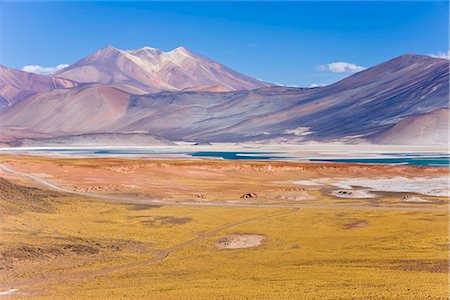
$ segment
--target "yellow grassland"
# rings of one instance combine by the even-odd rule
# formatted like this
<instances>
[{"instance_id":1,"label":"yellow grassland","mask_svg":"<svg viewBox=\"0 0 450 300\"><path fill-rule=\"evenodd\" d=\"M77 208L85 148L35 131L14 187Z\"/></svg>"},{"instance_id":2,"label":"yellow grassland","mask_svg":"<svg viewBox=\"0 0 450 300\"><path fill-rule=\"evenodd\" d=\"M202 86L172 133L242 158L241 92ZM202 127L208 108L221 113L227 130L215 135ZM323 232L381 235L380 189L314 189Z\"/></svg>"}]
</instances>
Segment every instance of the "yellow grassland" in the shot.
<instances>
[{"instance_id":1,"label":"yellow grassland","mask_svg":"<svg viewBox=\"0 0 450 300\"><path fill-rule=\"evenodd\" d=\"M268 217L228 229L216 235L173 252L164 260L146 265L121 269L98 276L88 272L110 266L117 266L154 257L157 251L183 242L222 225L277 211L289 211L285 209L163 207L137 210L133 207L90 200L68 198L53 205L54 211L47 213L25 213L4 218L1 225L2 245L32 245L43 248L56 247L69 241L79 241L83 243L118 244L122 241L133 241L137 246L116 252L106 248L96 255L65 256L21 262L31 268L19 268L17 273L10 273L4 279L13 287L27 277L45 279L32 281L20 290L37 298L82 299L118 299L123 298L146 299L182 299L209 298L242 299L248 298L341 299L441 299L447 298L448 217L441 212L426 212L335 210L301 209L279 217ZM248 249L218 250L214 241L228 233L251 233L264 234L266 238L261 246ZM167 216L192 219L184 224L168 224L160 221L146 222ZM87 270L84 276L71 278L71 274ZM30 295L18 293L14 298Z\"/></svg>"},{"instance_id":2,"label":"yellow grassland","mask_svg":"<svg viewBox=\"0 0 450 300\"><path fill-rule=\"evenodd\" d=\"M158 206L113 203L92 198L66 194L50 195L42 201L47 207L41 211L11 210L12 201L0 200L0 206L9 208L0 214L1 254L0 290L17 289L14 294L0 298L71 299L448 299L448 258L449 254L448 215L447 210L395 210L351 209L345 207L345 200L333 198L317 190L312 190L317 202L344 206L335 208L270 208ZM253 248L220 250L216 245L217 240L227 234L264 234L262 245ZM378 199L378 204L403 206L393 196ZM3 173L9 180L22 184L27 180ZM167 257L151 261L167 249ZM446 208L445 204L423 206ZM248 183L243 176L239 178L244 186ZM193 186L202 185L190 177ZM356 203L367 203L362 200L351 200ZM18 167L23 161L14 161ZM250 187L256 180L251 178Z\"/></svg>"}]
</instances>

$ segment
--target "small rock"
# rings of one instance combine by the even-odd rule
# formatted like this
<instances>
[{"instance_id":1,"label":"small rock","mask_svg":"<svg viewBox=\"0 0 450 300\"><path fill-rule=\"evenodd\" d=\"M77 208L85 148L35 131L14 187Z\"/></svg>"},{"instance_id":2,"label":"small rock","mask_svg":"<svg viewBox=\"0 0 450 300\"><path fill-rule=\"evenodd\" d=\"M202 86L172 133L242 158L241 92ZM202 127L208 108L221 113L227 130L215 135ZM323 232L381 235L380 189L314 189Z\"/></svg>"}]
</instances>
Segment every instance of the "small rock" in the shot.
<instances>
[{"instance_id":1,"label":"small rock","mask_svg":"<svg viewBox=\"0 0 450 300\"><path fill-rule=\"evenodd\" d=\"M245 193L247 194L243 194L240 198L256 198L259 196L255 193Z\"/></svg>"}]
</instances>

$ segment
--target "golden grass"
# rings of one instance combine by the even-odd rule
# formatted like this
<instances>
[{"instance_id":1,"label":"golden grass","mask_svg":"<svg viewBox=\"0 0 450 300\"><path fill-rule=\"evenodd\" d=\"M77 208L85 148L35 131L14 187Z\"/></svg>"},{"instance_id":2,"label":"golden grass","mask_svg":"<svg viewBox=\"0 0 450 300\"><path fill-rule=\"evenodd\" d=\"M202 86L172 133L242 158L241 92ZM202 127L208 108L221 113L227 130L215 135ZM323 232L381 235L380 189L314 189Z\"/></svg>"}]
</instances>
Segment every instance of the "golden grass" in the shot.
<instances>
[{"instance_id":1,"label":"golden grass","mask_svg":"<svg viewBox=\"0 0 450 300\"><path fill-rule=\"evenodd\" d=\"M100 276L93 276L87 271L85 277L73 279L69 275L82 270L93 270L107 266L118 265L153 257L156 253L147 253L102 251L102 257L88 264L55 271L62 274L57 278L32 284L30 290L36 298L83 299L118 299L122 298L145 299L234 299L256 298L275 299L285 298L300 299L441 299L447 298L448 216L439 212L302 209L283 216L262 219L228 229L212 237L173 252L165 260L147 265L123 269ZM6 218L1 226L2 233L12 229L23 234L4 234L3 243L48 245L56 242L58 238L100 241L134 240L158 250L177 244L225 224L286 209L277 209L161 207L135 211L129 206L77 199L68 199L55 205L56 211L49 213L26 213ZM252 249L218 250L214 244L217 239L229 233L254 233L267 235L262 245ZM193 219L182 224L166 224L156 221L150 225L146 220L154 220L161 215ZM68 257L57 258L57 265L62 266ZM47 262L46 270L57 269L55 265Z\"/></svg>"},{"instance_id":2,"label":"golden grass","mask_svg":"<svg viewBox=\"0 0 450 300\"><path fill-rule=\"evenodd\" d=\"M448 214L446 210L399 210L349 209L346 205L414 206L398 202L399 198L391 195L375 200L337 199L320 190L310 190L310 194L317 198L299 204L330 204L337 208L302 208L296 211L286 208L203 207L174 206L154 207L111 203L74 195L51 195L44 201L45 209L21 210L1 214L0 231L0 262L7 262L8 266L0 271L0 291L13 287L20 290L10 298L63 299L448 299L448 257L449 253ZM274 189L283 190L287 185L275 183L275 179L294 180L310 176L323 176L323 168L306 175L296 164L287 169L255 171L265 166L256 162L251 169L236 169L236 164L225 162L167 162L163 167L154 165L131 174L113 173L92 166L105 164L105 168L122 164L140 165L152 162L109 160L79 160L40 158L13 158L4 156L0 159L26 171L36 171L41 163L54 181L70 181L71 171L76 170L76 178L103 176L113 181L130 180L135 176L141 180L138 184L144 186L163 182L170 185L161 186L161 193L172 187L175 199L185 197L200 189L222 200L258 188L266 192ZM216 247L216 241L227 234L260 234L266 237L259 247L245 249L221 250ZM434 197L443 200L441 204L416 204L417 208L446 208L448 199ZM178 245L166 258L155 262L149 262L161 252ZM223 226L246 220L250 221L218 232L210 237L206 235ZM350 171L352 177L367 172L366 167L358 167ZM391 173L414 174L414 170L403 167ZM3 173L15 182L27 183L26 179ZM0 207L14 208L12 202L0 201ZM278 216L269 216L276 213L286 213ZM334 171L337 177L342 171Z\"/></svg>"}]
</instances>

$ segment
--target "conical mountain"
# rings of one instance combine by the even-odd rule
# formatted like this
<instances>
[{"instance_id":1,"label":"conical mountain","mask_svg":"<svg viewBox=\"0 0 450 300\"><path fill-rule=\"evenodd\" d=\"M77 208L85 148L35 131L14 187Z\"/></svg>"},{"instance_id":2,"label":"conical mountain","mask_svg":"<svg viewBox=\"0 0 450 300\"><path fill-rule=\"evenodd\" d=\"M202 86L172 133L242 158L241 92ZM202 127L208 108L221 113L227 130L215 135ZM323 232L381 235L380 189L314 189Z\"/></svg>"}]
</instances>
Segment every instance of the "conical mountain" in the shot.
<instances>
[{"instance_id":1,"label":"conical mountain","mask_svg":"<svg viewBox=\"0 0 450 300\"><path fill-rule=\"evenodd\" d=\"M54 74L56 76L76 81L82 83L96 83L109 84L137 89L143 93L148 92L190 90L208 90L210 86L212 90L230 91L239 90L247 90L270 86L271 84L252 78L237 72L201 55L194 53L183 47L179 47L171 51L167 52L154 48L148 47L128 51L117 49L111 46L107 46Z\"/></svg>"}]
</instances>

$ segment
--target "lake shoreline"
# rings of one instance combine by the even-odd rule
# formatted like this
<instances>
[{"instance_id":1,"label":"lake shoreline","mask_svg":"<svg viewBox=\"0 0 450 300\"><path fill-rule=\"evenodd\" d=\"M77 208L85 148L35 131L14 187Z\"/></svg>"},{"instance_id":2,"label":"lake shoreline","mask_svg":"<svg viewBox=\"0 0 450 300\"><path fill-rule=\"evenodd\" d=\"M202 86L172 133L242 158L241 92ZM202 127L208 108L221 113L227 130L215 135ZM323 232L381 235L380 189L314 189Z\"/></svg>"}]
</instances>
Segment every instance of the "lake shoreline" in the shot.
<instances>
[{"instance_id":1,"label":"lake shoreline","mask_svg":"<svg viewBox=\"0 0 450 300\"><path fill-rule=\"evenodd\" d=\"M321 162L369 164L405 165L449 167L449 152L445 147L427 146L413 146L373 145L323 144L290 145L286 144L280 145L241 144L225 143L209 145L195 145L191 143L179 142L174 146L136 146L132 147L102 146L83 146L37 147L0 148L0 153L4 154L80 158L99 157L139 159L212 159L264 161Z\"/></svg>"}]
</instances>

